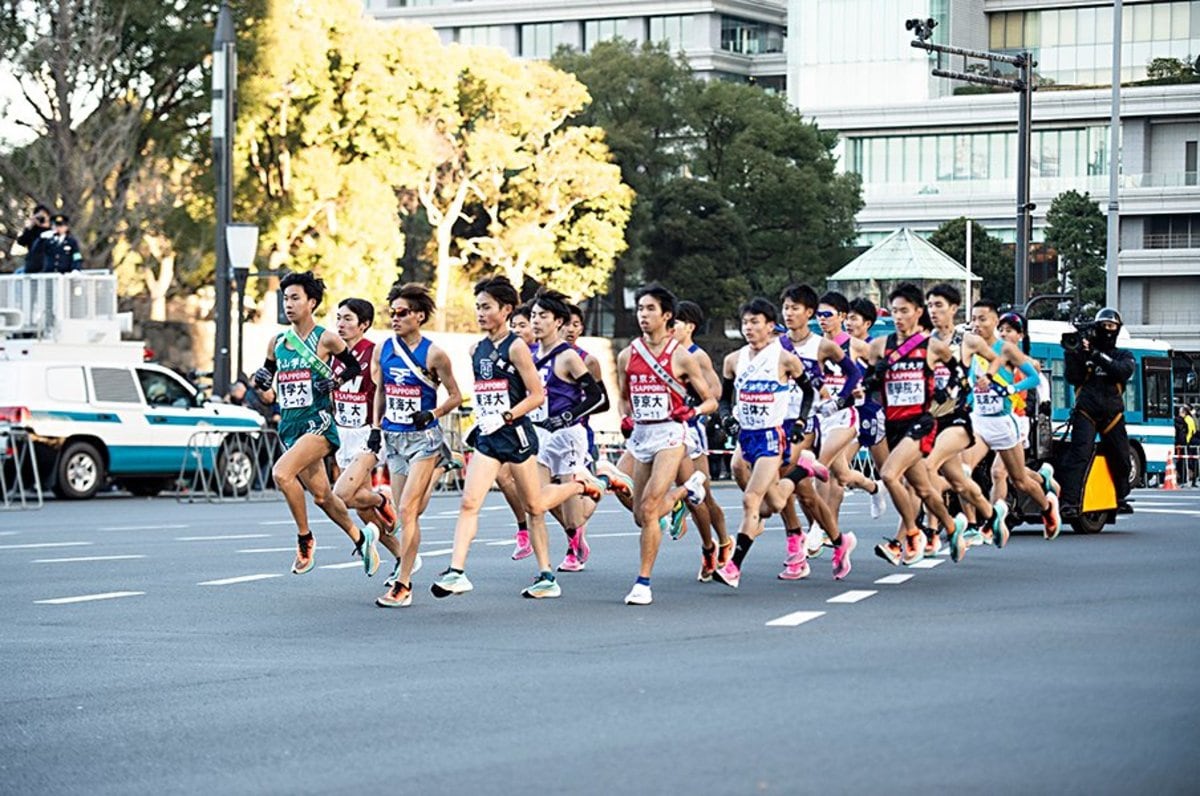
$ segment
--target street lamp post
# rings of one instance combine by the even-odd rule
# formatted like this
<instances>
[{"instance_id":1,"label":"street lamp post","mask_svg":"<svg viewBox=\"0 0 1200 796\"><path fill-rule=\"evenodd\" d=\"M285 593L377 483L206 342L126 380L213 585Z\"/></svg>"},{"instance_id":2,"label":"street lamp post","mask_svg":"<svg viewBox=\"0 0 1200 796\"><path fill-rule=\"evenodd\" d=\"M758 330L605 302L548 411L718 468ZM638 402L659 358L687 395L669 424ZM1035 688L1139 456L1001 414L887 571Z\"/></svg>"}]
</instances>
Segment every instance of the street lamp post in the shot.
<instances>
[{"instance_id":1,"label":"street lamp post","mask_svg":"<svg viewBox=\"0 0 1200 796\"><path fill-rule=\"evenodd\" d=\"M235 123L236 68L236 43L232 11L227 2L222 2L217 18L213 49L212 106L213 159L216 185L215 288L216 297L214 310L215 332L213 378L214 395L225 396L230 386L230 268L225 236L231 217L232 195L232 152Z\"/></svg>"},{"instance_id":2,"label":"street lamp post","mask_svg":"<svg viewBox=\"0 0 1200 796\"><path fill-rule=\"evenodd\" d=\"M257 252L259 229L255 224L230 223L226 231L227 255L234 274L237 290L237 373L239 377L244 373L244 323L245 317L244 308L245 290L250 268Z\"/></svg>"},{"instance_id":3,"label":"street lamp post","mask_svg":"<svg viewBox=\"0 0 1200 796\"><path fill-rule=\"evenodd\" d=\"M1024 304L1028 291L1029 261L1029 245L1031 226L1031 213L1036 207L1030 200L1030 162L1032 93L1036 88L1033 73L1036 63L1028 51L1011 55L931 43L929 40L937 23L935 19L907 19L906 29L913 32L916 37L911 43L913 47L941 54L963 56L963 70L942 69L939 55L938 66L932 70L932 75L972 83L1009 88L1020 93L1018 105L1018 153L1016 219L1015 285L1014 305ZM966 62L968 58L1008 64L1016 67L1017 75L1013 78L1002 78L991 75L967 72Z\"/></svg>"}]
</instances>

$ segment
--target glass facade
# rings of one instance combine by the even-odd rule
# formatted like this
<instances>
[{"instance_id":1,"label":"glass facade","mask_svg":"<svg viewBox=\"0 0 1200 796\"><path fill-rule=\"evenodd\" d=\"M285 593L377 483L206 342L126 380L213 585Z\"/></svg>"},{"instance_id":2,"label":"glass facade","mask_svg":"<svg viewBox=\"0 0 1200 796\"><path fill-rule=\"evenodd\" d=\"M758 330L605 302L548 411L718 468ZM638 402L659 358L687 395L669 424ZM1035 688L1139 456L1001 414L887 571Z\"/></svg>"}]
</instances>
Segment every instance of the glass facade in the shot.
<instances>
[{"instance_id":1,"label":"glass facade","mask_svg":"<svg viewBox=\"0 0 1200 796\"><path fill-rule=\"evenodd\" d=\"M847 138L847 169L860 174L866 194L903 195L939 194L944 192L985 193L1009 191L1016 177L1016 131L996 131L897 136ZM1108 172L1107 124L1083 127L1033 131L1030 170L1036 191L1036 180L1061 180L1068 186L1090 190L1092 181L1101 187Z\"/></svg>"},{"instance_id":2,"label":"glass facade","mask_svg":"<svg viewBox=\"0 0 1200 796\"><path fill-rule=\"evenodd\" d=\"M784 51L784 36L782 27L767 23L726 16L721 16L721 50L750 55L765 53L778 53Z\"/></svg>"},{"instance_id":3,"label":"glass facade","mask_svg":"<svg viewBox=\"0 0 1200 796\"><path fill-rule=\"evenodd\" d=\"M694 43L694 17L691 15L651 16L648 21L649 33L649 41L656 43L666 43L672 51L686 50L692 47Z\"/></svg>"},{"instance_id":4,"label":"glass facade","mask_svg":"<svg viewBox=\"0 0 1200 796\"><path fill-rule=\"evenodd\" d=\"M549 59L554 55L555 47L555 33L556 23L520 24L520 50L519 55L524 58L539 59Z\"/></svg>"},{"instance_id":5,"label":"glass facade","mask_svg":"<svg viewBox=\"0 0 1200 796\"><path fill-rule=\"evenodd\" d=\"M627 20L623 18L613 18L615 19L588 20L583 23L583 36L582 49L586 52L598 42L615 39L621 36Z\"/></svg>"},{"instance_id":6,"label":"glass facade","mask_svg":"<svg viewBox=\"0 0 1200 796\"><path fill-rule=\"evenodd\" d=\"M503 26L474 26L458 28L457 32L456 41L464 45L501 47Z\"/></svg>"},{"instance_id":7,"label":"glass facade","mask_svg":"<svg viewBox=\"0 0 1200 796\"><path fill-rule=\"evenodd\" d=\"M1105 85L1110 83L1112 63L1112 3L1103 6L1003 12L989 14L989 49L1004 52L1030 50L1038 64L1037 71L1041 78L1057 84L1080 85ZM1154 58L1177 58L1185 61L1200 56L1200 0L1175 0L1168 2L1124 4L1122 20L1122 82L1147 78L1147 66Z\"/></svg>"}]
</instances>

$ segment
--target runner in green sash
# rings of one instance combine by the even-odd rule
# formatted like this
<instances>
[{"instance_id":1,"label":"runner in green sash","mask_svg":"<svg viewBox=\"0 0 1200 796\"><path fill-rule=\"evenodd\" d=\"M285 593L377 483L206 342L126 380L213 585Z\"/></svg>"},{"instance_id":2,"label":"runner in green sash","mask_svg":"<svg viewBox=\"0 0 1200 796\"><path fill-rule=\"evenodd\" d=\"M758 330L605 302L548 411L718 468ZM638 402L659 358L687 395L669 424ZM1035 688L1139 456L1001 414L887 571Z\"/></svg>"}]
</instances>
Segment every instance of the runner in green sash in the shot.
<instances>
[{"instance_id":1,"label":"runner in green sash","mask_svg":"<svg viewBox=\"0 0 1200 796\"><path fill-rule=\"evenodd\" d=\"M302 575L312 569L314 544L308 522L304 489L313 495L314 501L354 542L356 555L361 553L368 577L377 571L380 561L377 549L378 531L370 522L360 530L355 525L344 502L333 492L324 465L324 457L337 449L339 442L332 414L331 394L342 382L356 378L362 371L359 363L338 335L317 325L313 316L324 294L324 283L309 273L290 273L281 280L285 313L291 327L271 340L264 365L254 375L255 386L264 391L274 383L281 412L279 435L287 450L274 465L273 475L277 488L283 493L298 529L298 552L291 572ZM339 377L335 377L328 361L335 356L345 366Z\"/></svg>"}]
</instances>

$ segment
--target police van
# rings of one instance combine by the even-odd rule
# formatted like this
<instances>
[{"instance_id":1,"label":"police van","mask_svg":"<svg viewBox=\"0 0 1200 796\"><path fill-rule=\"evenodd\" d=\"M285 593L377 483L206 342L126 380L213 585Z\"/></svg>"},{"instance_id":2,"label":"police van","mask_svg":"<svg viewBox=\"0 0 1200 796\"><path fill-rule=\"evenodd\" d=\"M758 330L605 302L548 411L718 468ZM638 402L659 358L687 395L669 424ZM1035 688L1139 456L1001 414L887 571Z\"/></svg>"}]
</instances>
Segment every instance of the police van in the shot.
<instances>
[{"instance_id":1,"label":"police van","mask_svg":"<svg viewBox=\"0 0 1200 796\"><path fill-rule=\"evenodd\" d=\"M211 402L184 379L165 367L143 361L144 345L119 340L122 320L116 312L116 280L112 275L80 272L65 275L51 274L0 278L0 309L8 320L0 335L0 423L27 429L42 483L64 499L87 499L112 482L138 495L152 495L171 485L179 475L199 466L221 469L221 482L235 488L253 478L254 464L238 445L228 443L239 435L256 435L264 426L262 415L240 406ZM196 439L209 440L218 450L196 451ZM226 431L228 435L196 434L201 431Z\"/></svg>"}]
</instances>

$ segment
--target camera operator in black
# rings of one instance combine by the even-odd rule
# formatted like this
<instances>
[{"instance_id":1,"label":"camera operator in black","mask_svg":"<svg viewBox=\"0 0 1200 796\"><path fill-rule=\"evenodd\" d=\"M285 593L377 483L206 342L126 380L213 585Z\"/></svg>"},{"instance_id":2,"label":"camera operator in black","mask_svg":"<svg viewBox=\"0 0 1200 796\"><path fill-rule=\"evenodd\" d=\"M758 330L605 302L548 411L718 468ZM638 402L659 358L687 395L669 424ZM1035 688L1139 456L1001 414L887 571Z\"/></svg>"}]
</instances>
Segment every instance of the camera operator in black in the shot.
<instances>
[{"instance_id":1,"label":"camera operator in black","mask_svg":"<svg viewBox=\"0 0 1200 796\"><path fill-rule=\"evenodd\" d=\"M1123 395L1126 383L1134 373L1135 363L1131 352L1115 347L1122 324L1121 316L1114 308L1104 308L1098 312L1093 323L1076 335L1064 335L1065 373L1067 381L1075 387L1075 404L1071 415L1072 429L1071 439L1059 472L1062 488L1060 499L1064 521L1078 516L1081 509L1083 480L1092 456L1097 432L1100 436L1101 451L1105 453L1115 486L1119 509L1123 514L1131 511L1127 500L1130 482L1131 454L1125 425Z\"/></svg>"}]
</instances>

